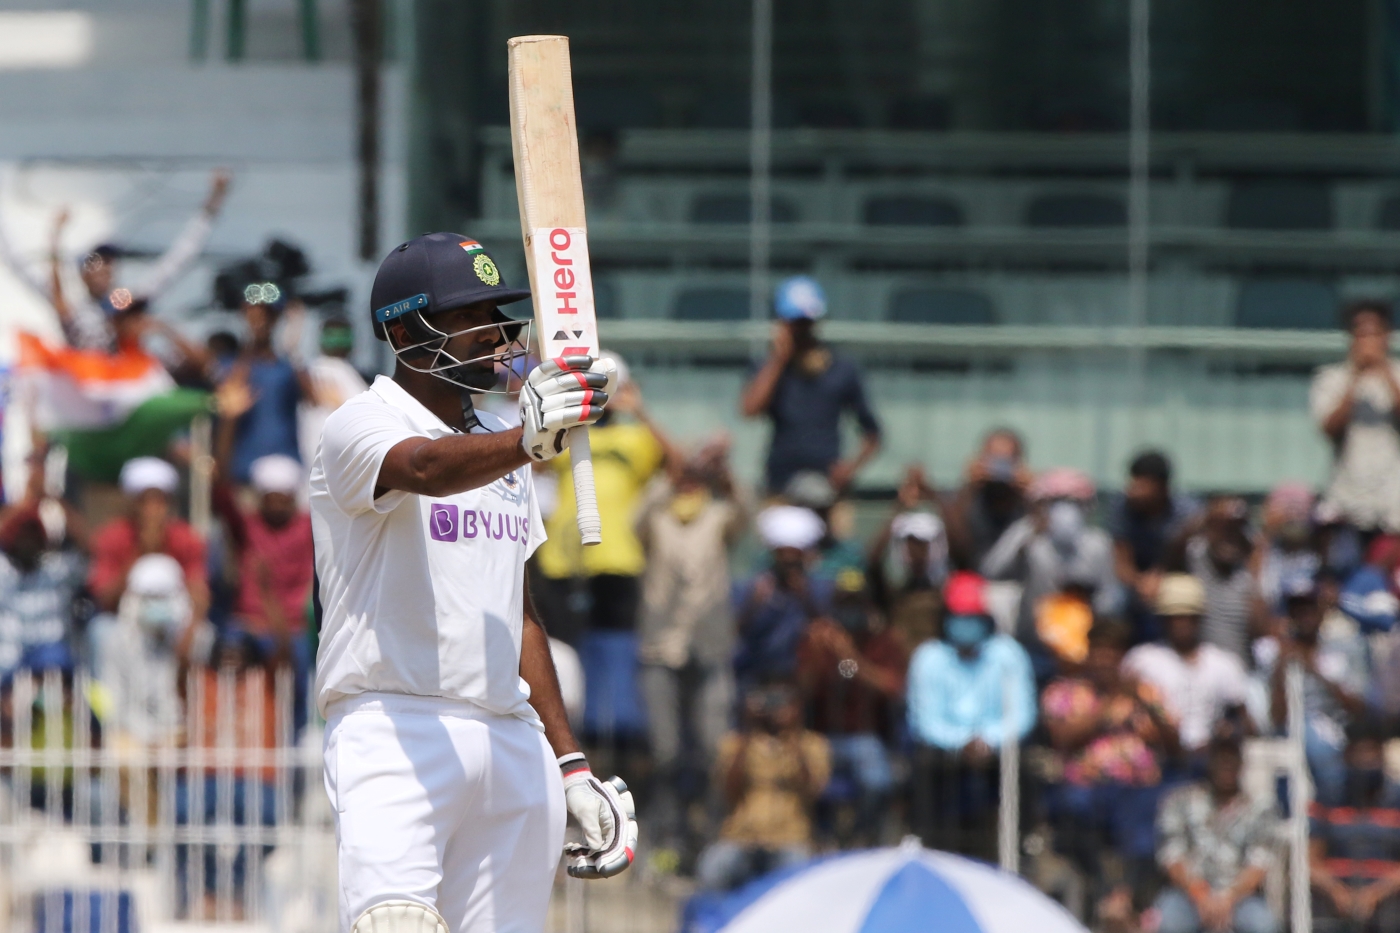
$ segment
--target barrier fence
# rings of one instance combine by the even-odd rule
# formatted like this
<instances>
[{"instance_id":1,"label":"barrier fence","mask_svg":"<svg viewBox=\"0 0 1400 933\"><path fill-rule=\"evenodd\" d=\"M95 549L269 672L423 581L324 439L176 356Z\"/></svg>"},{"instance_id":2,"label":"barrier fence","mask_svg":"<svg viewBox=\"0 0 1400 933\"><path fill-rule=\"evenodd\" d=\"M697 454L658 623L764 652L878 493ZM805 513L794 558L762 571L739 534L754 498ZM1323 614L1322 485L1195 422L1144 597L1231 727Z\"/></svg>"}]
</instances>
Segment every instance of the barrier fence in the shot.
<instances>
[{"instance_id":1,"label":"barrier fence","mask_svg":"<svg viewBox=\"0 0 1400 933\"><path fill-rule=\"evenodd\" d=\"M188 924L247 924L278 933L329 933L337 928L334 818L322 787L320 723L299 724L291 671L226 665L169 679L178 715L153 731L151 717L118 702L85 672L18 673L0 701L0 929L41 933L132 933ZM1294 669L1288 680L1289 734L1295 738L1254 740L1246 750L1246 792L1277 795L1277 778L1288 776L1291 817L1279 867L1269 880L1270 901L1294 931L1310 931L1307 804L1309 791L1302 742L1303 677ZM649 871L645 837L639 866L615 881L587 884L560 876L550 914L550 933L646 933L674 930L688 883ZM988 785L1000 801L974 830L986 844L984 856L1036 880L1043 853L1036 843L1042 827L1034 822L1039 749L1006 744ZM916 761L904 780L909 786L939 778ZM1083 896L1054 891L1074 909L1084 910ZM944 801L934 801L934 813L944 812Z\"/></svg>"}]
</instances>

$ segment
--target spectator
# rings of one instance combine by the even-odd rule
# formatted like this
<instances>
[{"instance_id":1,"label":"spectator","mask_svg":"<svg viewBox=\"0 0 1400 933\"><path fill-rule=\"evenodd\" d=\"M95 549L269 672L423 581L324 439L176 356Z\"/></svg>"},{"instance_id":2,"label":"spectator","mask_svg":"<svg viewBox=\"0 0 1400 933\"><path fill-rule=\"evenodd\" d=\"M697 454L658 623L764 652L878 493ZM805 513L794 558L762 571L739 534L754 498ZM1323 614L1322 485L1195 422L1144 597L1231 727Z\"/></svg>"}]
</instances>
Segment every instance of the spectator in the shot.
<instances>
[{"instance_id":1,"label":"spectator","mask_svg":"<svg viewBox=\"0 0 1400 933\"><path fill-rule=\"evenodd\" d=\"M259 501L255 511L240 510L227 483L215 484L214 506L223 521L238 564L238 585L232 615L239 629L258 643L259 654L270 665L291 664L297 673L297 683L302 683L312 664L305 635L305 606L311 594L314 559L310 515L299 507L297 498L306 482L301 464L277 453L254 460L250 469L251 486Z\"/></svg>"},{"instance_id":2,"label":"spectator","mask_svg":"<svg viewBox=\"0 0 1400 933\"><path fill-rule=\"evenodd\" d=\"M179 486L179 477L174 467L160 458L142 457L128 461L122 468L119 483L127 501L127 514L114 519L94 533L91 544L92 560L87 584L100 609L114 613L126 588L128 572L137 559L144 554L166 553L180 563L190 595L193 618L202 619L207 615L209 599L203 542L188 524L173 514L173 497Z\"/></svg>"},{"instance_id":3,"label":"spectator","mask_svg":"<svg viewBox=\"0 0 1400 933\"><path fill-rule=\"evenodd\" d=\"M137 302L151 301L165 290L197 260L209 236L226 194L230 176L221 169L213 174L209 193L201 210L190 220L140 283L128 288L116 288L116 267L122 251L114 245L104 244L95 247L80 259L78 268L86 293L82 300L74 301L65 298L62 286L63 272L61 253L62 234L69 217L67 209L61 210L56 219L51 239L49 276L46 282L26 267L0 229L0 258L14 275L55 306L66 340L75 348L113 352L118 339L110 319Z\"/></svg>"},{"instance_id":4,"label":"spectator","mask_svg":"<svg viewBox=\"0 0 1400 933\"><path fill-rule=\"evenodd\" d=\"M722 739L716 772L729 809L717 839L701 856L696 870L699 887L726 891L766 872L802 863L812 854L812 806L827 784L831 759L826 739L801 727L801 705L795 688L781 683L748 691L745 697L742 728Z\"/></svg>"},{"instance_id":5,"label":"spectator","mask_svg":"<svg viewBox=\"0 0 1400 933\"><path fill-rule=\"evenodd\" d=\"M1307 578L1291 582L1286 592L1287 624L1280 638L1261 640L1258 652L1261 672L1270 684L1271 714L1276 729L1287 728L1286 670L1294 660L1302 666L1305 722L1305 752L1316 787L1316 798L1327 805L1336 805L1344 794L1345 768L1342 757L1347 726L1364 711L1369 676L1364 643L1354 635L1323 637L1321 631L1324 613L1316 581Z\"/></svg>"},{"instance_id":6,"label":"spectator","mask_svg":"<svg viewBox=\"0 0 1400 933\"><path fill-rule=\"evenodd\" d=\"M56 669L70 670L74 667L73 618L75 600L86 572L86 561L78 547L82 542L81 522L64 503L58 511L76 547L59 549L49 533L43 517L43 502L58 504L54 499L40 501L29 500L8 513L0 524L0 677L7 682L17 669L40 671Z\"/></svg>"},{"instance_id":7,"label":"spectator","mask_svg":"<svg viewBox=\"0 0 1400 933\"><path fill-rule=\"evenodd\" d=\"M1387 302L1367 300L1352 304L1344 311L1344 326L1351 338L1347 361L1322 367L1314 375L1310 395L1311 412L1334 451L1332 475L1323 502L1363 532L1400 532L1400 437L1395 420L1400 409L1400 365L1390 359L1391 308Z\"/></svg>"},{"instance_id":8,"label":"spectator","mask_svg":"<svg viewBox=\"0 0 1400 933\"><path fill-rule=\"evenodd\" d=\"M782 497L787 503L813 511L823 522L824 534L816 549L816 561L811 569L814 575L834 580L847 570L863 570L863 555L859 546L838 530L838 524L849 526L847 507L839 501L837 491L825 475L814 471L801 471L793 476L784 489Z\"/></svg>"},{"instance_id":9,"label":"spectator","mask_svg":"<svg viewBox=\"0 0 1400 933\"><path fill-rule=\"evenodd\" d=\"M796 672L797 649L810 622L830 614L833 582L810 576L809 567L814 560L814 549L824 533L821 520L811 511L794 506L771 506L758 515L756 524L760 538L770 553L771 565L743 586L739 594L739 644L734 666L741 686L746 687L777 677L792 677Z\"/></svg>"},{"instance_id":10,"label":"spectator","mask_svg":"<svg viewBox=\"0 0 1400 933\"><path fill-rule=\"evenodd\" d=\"M826 475L837 493L845 492L861 468L879 451L881 428L868 402L861 372L855 362L818 339L817 323L826 313L826 299L818 282L801 275L782 282L776 289L775 304L778 319L768 357L744 388L741 407L745 417L767 416L774 426L764 474L769 492L783 491L794 475L807 469ZM840 437L841 414L848 411L856 417L863 439L859 452L852 458L842 459Z\"/></svg>"},{"instance_id":11,"label":"spectator","mask_svg":"<svg viewBox=\"0 0 1400 933\"><path fill-rule=\"evenodd\" d=\"M1130 464L1128 481L1123 491L1110 502L1105 526L1114 540L1116 573L1128 592L1130 609L1139 633L1150 626L1152 610L1156 603L1156 594L1172 544L1183 534L1188 522L1200 509L1195 499L1171 489L1172 464L1164 453L1149 449L1137 455Z\"/></svg>"},{"instance_id":12,"label":"spectator","mask_svg":"<svg viewBox=\"0 0 1400 933\"><path fill-rule=\"evenodd\" d=\"M1036 720L1035 686L1027 653L1012 637L996 633L985 599L985 582L974 574L959 571L949 579L946 589L948 617L941 640L924 641L914 653L908 676L909 726L916 744L912 818L914 827L927 844L989 859L993 853L995 807L999 784L999 751L1005 740L1021 741L1028 735Z\"/></svg>"},{"instance_id":13,"label":"spectator","mask_svg":"<svg viewBox=\"0 0 1400 933\"><path fill-rule=\"evenodd\" d=\"M537 550L535 559L539 574L535 590L541 609L553 635L573 644L588 630L633 631L637 621L645 556L634 522L647 485L668 462L669 443L649 417L643 405L640 387L632 380L624 362L614 355L618 368L618 383L603 420L590 429L597 501L602 527L602 544L584 549L577 530L571 464L568 452L549 461L558 479L558 502L545 524L549 537ZM588 609L584 618L574 611L576 585L586 590ZM677 454L669 459L679 463L682 458Z\"/></svg>"},{"instance_id":14,"label":"spectator","mask_svg":"<svg viewBox=\"0 0 1400 933\"><path fill-rule=\"evenodd\" d=\"M1052 746L1062 760L1063 781L1052 789L1049 802L1056 841L1091 883L1103 885L1102 855L1109 846L1123 859L1125 884L1112 889L1108 901L1121 901L1129 892L1140 893L1151 874L1155 850L1154 825L1161 784L1163 757L1175 756L1180 746L1177 725L1156 689L1127 673L1122 665L1128 632L1120 622L1099 622L1091 632L1088 657L1081 674L1068 675L1049 684L1040 703Z\"/></svg>"},{"instance_id":15,"label":"spectator","mask_svg":"<svg viewBox=\"0 0 1400 933\"><path fill-rule=\"evenodd\" d=\"M1182 748L1191 753L1203 752L1218 724L1229 719L1242 720L1247 699L1248 676L1238 657L1217 646L1202 641L1202 617L1205 610L1205 588L1197 578L1183 574L1163 575L1156 588L1156 610L1162 621L1164 642L1139 645L1128 653L1124 662L1128 674L1153 686L1178 723Z\"/></svg>"},{"instance_id":16,"label":"spectator","mask_svg":"<svg viewBox=\"0 0 1400 933\"><path fill-rule=\"evenodd\" d=\"M1024 448L1019 435L1009 429L999 427L986 435L978 453L966 468L964 482L951 507L945 514L953 563L961 569L975 570L980 568L987 554L1010 526L1027 514L1027 498L1032 478L1024 460Z\"/></svg>"},{"instance_id":17,"label":"spectator","mask_svg":"<svg viewBox=\"0 0 1400 933\"><path fill-rule=\"evenodd\" d=\"M207 660L214 636L211 625L194 617L182 566L173 558L161 552L143 555L132 566L117 614L94 618L91 631L93 646L93 674L100 699L93 703L109 741L117 746L173 747L183 735L180 674L194 661Z\"/></svg>"},{"instance_id":18,"label":"spectator","mask_svg":"<svg viewBox=\"0 0 1400 933\"><path fill-rule=\"evenodd\" d=\"M855 817L851 833L856 845L871 846L880 842L886 809L896 782L888 748L897 738L896 724L904 694L906 669L909 657L902 641L881 623L870 602L861 570L848 570L837 576L831 617L819 617L809 625L798 647L798 676L809 708L809 724L828 739L833 772L854 787Z\"/></svg>"},{"instance_id":19,"label":"spectator","mask_svg":"<svg viewBox=\"0 0 1400 933\"><path fill-rule=\"evenodd\" d=\"M866 554L866 574L875 604L887 620L895 636L901 639L908 653L925 641L939 637L942 606L940 589L948 571L948 542L943 521L934 513L916 510L925 499L933 497L918 467L910 467L897 494L896 505L889 518L871 538ZM892 547L900 575L891 580L887 565Z\"/></svg>"},{"instance_id":20,"label":"spectator","mask_svg":"<svg viewBox=\"0 0 1400 933\"><path fill-rule=\"evenodd\" d=\"M1031 484L1032 513L1013 522L982 561L982 572L991 580L1013 580L1022 584L1022 596L1017 618L1017 636L1026 644L1036 643L1036 613L1039 602L1074 585L1088 588L1096 615L1111 615L1122 608L1121 592L1114 571L1112 542L1105 531L1088 525L1086 514L1095 493L1093 482L1079 471L1065 468L1048 471Z\"/></svg>"},{"instance_id":21,"label":"spectator","mask_svg":"<svg viewBox=\"0 0 1400 933\"><path fill-rule=\"evenodd\" d=\"M675 477L657 483L642 504L636 530L646 558L641 597L640 634L641 688L646 702L651 750L657 774L652 826L657 850L680 845L683 830L677 793L682 769L691 764L706 768L715 759L720 739L728 727L734 692L731 662L736 639L728 556L746 526L747 504L734 485L728 466L728 438L722 438L675 467Z\"/></svg>"},{"instance_id":22,"label":"spectator","mask_svg":"<svg viewBox=\"0 0 1400 933\"><path fill-rule=\"evenodd\" d=\"M1364 933L1389 933L1400 928L1400 820L1400 789L1387 779L1384 766L1385 729L1371 718L1360 719L1349 728L1345 755L1346 771L1344 798L1334 807L1317 800L1310 808L1310 853L1314 914L1320 928L1338 925Z\"/></svg>"},{"instance_id":23,"label":"spectator","mask_svg":"<svg viewBox=\"0 0 1400 933\"><path fill-rule=\"evenodd\" d=\"M302 463L310 463L319 445L326 418L345 401L367 389L368 385L364 378L350 363L348 359L354 347L354 332L348 320L340 315L322 321L319 337L320 354L308 365L307 374L311 389L309 399L302 404L299 416L299 436Z\"/></svg>"},{"instance_id":24,"label":"spectator","mask_svg":"<svg viewBox=\"0 0 1400 933\"><path fill-rule=\"evenodd\" d=\"M1265 610L1271 614L1283 612L1283 585L1287 579L1316 576L1322 568L1321 558L1313 544L1312 514L1315 497L1304 483L1286 482L1278 485L1270 492L1263 505L1263 544L1256 551L1258 588Z\"/></svg>"},{"instance_id":25,"label":"spectator","mask_svg":"<svg viewBox=\"0 0 1400 933\"><path fill-rule=\"evenodd\" d=\"M252 462L264 456L278 454L300 461L297 419L298 403L315 396L307 375L278 353L274 345L274 330L285 306L285 295L277 284L270 282L254 282L245 287L242 311L248 332L248 340L224 381L241 390L246 386L246 404L241 411L221 411L221 417L233 420L233 439L228 461L230 477L239 484L248 484Z\"/></svg>"},{"instance_id":26,"label":"spectator","mask_svg":"<svg viewBox=\"0 0 1400 933\"><path fill-rule=\"evenodd\" d=\"M1248 509L1243 500L1232 496L1213 497L1195 520L1181 547L1185 570L1201 580L1206 589L1206 607L1203 626L1203 639L1234 654L1244 663L1249 663L1251 642L1267 629L1269 616L1252 569L1254 545L1247 526Z\"/></svg>"},{"instance_id":27,"label":"spectator","mask_svg":"<svg viewBox=\"0 0 1400 933\"><path fill-rule=\"evenodd\" d=\"M1198 933L1230 929L1237 933L1274 933L1280 925L1259 891L1274 860L1278 837L1278 819L1271 801L1249 801L1241 787L1242 753L1238 740L1218 738L1209 744L1206 781L1181 787L1165 799L1158 820L1158 861L1171 885L1156 900L1160 918L1159 933Z\"/></svg>"}]
</instances>

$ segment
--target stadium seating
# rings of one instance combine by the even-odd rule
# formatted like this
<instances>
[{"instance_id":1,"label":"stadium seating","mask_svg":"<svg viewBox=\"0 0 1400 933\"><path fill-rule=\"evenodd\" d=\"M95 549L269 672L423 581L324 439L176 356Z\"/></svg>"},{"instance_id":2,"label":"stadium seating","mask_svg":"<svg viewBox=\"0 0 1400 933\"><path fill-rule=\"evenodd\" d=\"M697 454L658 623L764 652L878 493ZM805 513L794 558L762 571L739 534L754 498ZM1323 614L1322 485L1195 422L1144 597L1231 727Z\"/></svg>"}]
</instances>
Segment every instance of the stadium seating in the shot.
<instances>
[{"instance_id":1,"label":"stadium seating","mask_svg":"<svg viewBox=\"0 0 1400 933\"><path fill-rule=\"evenodd\" d=\"M748 194L703 194L696 197L691 206L690 221L699 224L749 224L751 214L751 204ZM770 217L774 223L789 223L798 219L798 213L792 203L785 198L775 197L770 200Z\"/></svg>"},{"instance_id":2,"label":"stadium seating","mask_svg":"<svg viewBox=\"0 0 1400 933\"><path fill-rule=\"evenodd\" d=\"M1226 222L1230 228L1252 230L1324 230L1333 227L1333 214L1330 188L1324 182L1304 179L1267 179L1238 183L1232 189L1227 209Z\"/></svg>"},{"instance_id":3,"label":"stadium seating","mask_svg":"<svg viewBox=\"0 0 1400 933\"><path fill-rule=\"evenodd\" d=\"M1126 210L1122 199L1098 194L1049 194L1040 196L1031 201L1026 210L1026 224L1032 227L1106 227L1123 226L1126 222Z\"/></svg>"},{"instance_id":4,"label":"stadium seating","mask_svg":"<svg viewBox=\"0 0 1400 933\"><path fill-rule=\"evenodd\" d=\"M675 307L675 317L680 320L697 321L730 321L747 319L750 315L750 295L747 289L716 287L684 289L677 297Z\"/></svg>"},{"instance_id":5,"label":"stadium seating","mask_svg":"<svg viewBox=\"0 0 1400 933\"><path fill-rule=\"evenodd\" d=\"M1331 329L1337 326L1338 295L1334 284L1324 280L1281 276L1248 280L1241 286L1236 313L1236 325L1245 328L1295 329Z\"/></svg>"},{"instance_id":6,"label":"stadium seating","mask_svg":"<svg viewBox=\"0 0 1400 933\"><path fill-rule=\"evenodd\" d=\"M881 226L963 226L965 219L961 206L950 199L912 196L885 196L871 198L865 202L863 219L866 224Z\"/></svg>"},{"instance_id":7,"label":"stadium seating","mask_svg":"<svg viewBox=\"0 0 1400 933\"><path fill-rule=\"evenodd\" d=\"M899 323L955 325L990 325L996 323L992 302L985 294L969 289L940 287L905 289L896 293L890 302L888 320Z\"/></svg>"}]
</instances>

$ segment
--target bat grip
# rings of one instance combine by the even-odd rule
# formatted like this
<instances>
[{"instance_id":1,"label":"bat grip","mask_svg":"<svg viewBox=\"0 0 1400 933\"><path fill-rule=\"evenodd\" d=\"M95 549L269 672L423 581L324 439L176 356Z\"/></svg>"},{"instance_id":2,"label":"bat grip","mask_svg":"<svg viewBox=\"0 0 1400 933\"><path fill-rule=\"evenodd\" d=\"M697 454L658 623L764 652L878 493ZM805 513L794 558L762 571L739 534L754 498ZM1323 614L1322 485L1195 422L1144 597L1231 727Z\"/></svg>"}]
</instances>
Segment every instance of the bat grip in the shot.
<instances>
[{"instance_id":1,"label":"bat grip","mask_svg":"<svg viewBox=\"0 0 1400 933\"><path fill-rule=\"evenodd\" d=\"M590 441L587 427L581 426L572 429L569 433L569 442L576 503L577 522L583 546L592 546L601 543L601 522L597 505Z\"/></svg>"}]
</instances>

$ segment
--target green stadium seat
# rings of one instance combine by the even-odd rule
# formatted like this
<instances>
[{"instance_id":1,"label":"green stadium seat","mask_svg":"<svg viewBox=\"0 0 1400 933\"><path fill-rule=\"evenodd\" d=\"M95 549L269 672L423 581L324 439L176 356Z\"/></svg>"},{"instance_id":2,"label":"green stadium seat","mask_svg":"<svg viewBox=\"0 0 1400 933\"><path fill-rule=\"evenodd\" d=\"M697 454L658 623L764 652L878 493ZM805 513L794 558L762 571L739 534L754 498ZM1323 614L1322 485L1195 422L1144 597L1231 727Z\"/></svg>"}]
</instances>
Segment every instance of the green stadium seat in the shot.
<instances>
[{"instance_id":1,"label":"green stadium seat","mask_svg":"<svg viewBox=\"0 0 1400 933\"><path fill-rule=\"evenodd\" d=\"M1241 286L1236 311L1236 326L1243 328L1293 329L1319 330L1336 328L1338 324L1338 298L1335 286L1327 280L1280 276L1248 280Z\"/></svg>"},{"instance_id":2,"label":"green stadium seat","mask_svg":"<svg viewBox=\"0 0 1400 933\"><path fill-rule=\"evenodd\" d=\"M882 226L961 226L966 222L960 205L950 199L931 197L915 197L883 196L870 198L864 205L864 220L866 224Z\"/></svg>"},{"instance_id":3,"label":"green stadium seat","mask_svg":"<svg viewBox=\"0 0 1400 933\"><path fill-rule=\"evenodd\" d=\"M887 317L889 321L899 323L954 325L994 325L996 321L993 304L985 294L970 289L950 287L926 287L908 289L897 292L891 300Z\"/></svg>"}]
</instances>

